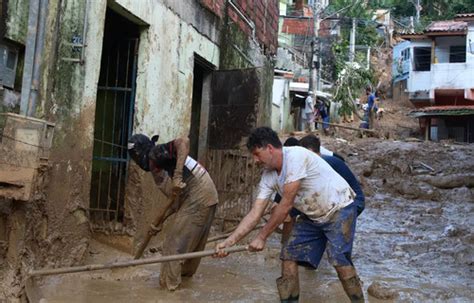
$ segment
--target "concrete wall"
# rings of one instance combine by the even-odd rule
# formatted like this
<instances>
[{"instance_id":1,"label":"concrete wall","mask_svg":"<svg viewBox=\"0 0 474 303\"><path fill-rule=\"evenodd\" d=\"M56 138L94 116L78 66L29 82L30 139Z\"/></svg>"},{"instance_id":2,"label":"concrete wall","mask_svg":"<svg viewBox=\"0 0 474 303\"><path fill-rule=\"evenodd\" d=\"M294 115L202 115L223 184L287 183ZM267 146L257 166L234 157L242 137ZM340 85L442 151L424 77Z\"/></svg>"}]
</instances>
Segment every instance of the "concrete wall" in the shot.
<instances>
[{"instance_id":1,"label":"concrete wall","mask_svg":"<svg viewBox=\"0 0 474 303\"><path fill-rule=\"evenodd\" d=\"M272 97L272 101L271 128L278 132L282 129L283 107L285 103L285 91L289 91L284 87L288 85L285 79L274 78L273 82Z\"/></svg>"},{"instance_id":2,"label":"concrete wall","mask_svg":"<svg viewBox=\"0 0 474 303\"><path fill-rule=\"evenodd\" d=\"M474 21L469 21L468 24L468 31L466 37L466 63L473 63L474 61Z\"/></svg>"},{"instance_id":3,"label":"concrete wall","mask_svg":"<svg viewBox=\"0 0 474 303\"><path fill-rule=\"evenodd\" d=\"M414 71L414 52L413 48L418 47L431 47L431 42L428 40L416 40L411 42L411 46L410 59L411 57L410 74L407 82L408 92L412 92L424 90L430 90L431 76L430 71Z\"/></svg>"},{"instance_id":4,"label":"concrete wall","mask_svg":"<svg viewBox=\"0 0 474 303\"><path fill-rule=\"evenodd\" d=\"M47 186L36 205L34 218L46 217L38 223L36 219L26 222L25 232L40 224L43 232L35 246L38 257L32 264L63 266L79 263L87 250L91 236L88 215L94 136L95 108L100 71L105 17L108 4L116 11L141 26L137 71L135 111L133 130L150 135L160 133L160 142L166 142L177 136L189 134L191 119L194 57L196 53L218 69L257 68L260 86L259 98L255 105L256 125L270 125L272 84L273 80L272 50L276 48L276 20L270 22L271 16L278 14L276 1L255 1L255 12L250 16L256 27L256 36L243 29L248 26L236 12L228 16L224 10L221 17L202 5L204 1L181 1L163 0L149 1L119 0L115 1L49 0L46 30L46 40L41 75L41 83L36 116L56 124L53 146L50 157ZM126 194L125 226L129 234L134 235L136 244L152 216L160 207L164 199L156 189L150 176L130 164ZM24 43L27 20L27 0L10 0L6 36L19 43ZM79 53L66 43L72 42L73 38L85 39L87 45L83 64L67 62L63 58L79 58ZM253 12L254 6L241 7L244 12ZM30 210L24 209L21 217L27 217ZM83 37L84 19L88 29Z\"/></svg>"},{"instance_id":5,"label":"concrete wall","mask_svg":"<svg viewBox=\"0 0 474 303\"><path fill-rule=\"evenodd\" d=\"M293 118L290 113L291 107L289 92L289 79L279 78L275 78L273 81L272 108L272 122L271 126L275 131L282 132L289 132L294 130L293 123Z\"/></svg>"},{"instance_id":6,"label":"concrete wall","mask_svg":"<svg viewBox=\"0 0 474 303\"><path fill-rule=\"evenodd\" d=\"M431 71L413 71L414 66L413 62L414 54L413 48L421 46L430 47L432 43L428 40L416 40L411 42L411 58L410 74L408 80L408 92L425 91L430 91L430 98L434 99L434 89L468 89L474 87L474 57L471 53L469 47L469 39L474 40L474 27L470 26L467 36L438 37L436 40L435 55L437 63L431 64ZM449 47L456 45L463 45L466 44L466 62L462 63L449 63Z\"/></svg>"},{"instance_id":7,"label":"concrete wall","mask_svg":"<svg viewBox=\"0 0 474 303\"><path fill-rule=\"evenodd\" d=\"M194 57L194 52L215 66L219 66L220 51L218 45L199 33L194 27L180 19L180 16L162 4L128 0L118 0L119 4L148 24L148 28L141 33L138 59L137 88L134 131L149 134L160 133L160 142L166 142L178 136L187 135L190 127Z\"/></svg>"},{"instance_id":8,"label":"concrete wall","mask_svg":"<svg viewBox=\"0 0 474 303\"><path fill-rule=\"evenodd\" d=\"M433 64L432 67L430 81L430 89L443 89L441 88L450 89L459 89L474 88L474 63L439 63L437 64Z\"/></svg>"},{"instance_id":9,"label":"concrete wall","mask_svg":"<svg viewBox=\"0 0 474 303\"><path fill-rule=\"evenodd\" d=\"M36 253L25 255L28 259L27 263L36 267L40 267L53 264L59 266L79 262L88 248L89 228L85 211L88 206L90 182L90 166L94 109L90 105L94 103L95 97L87 98L88 91L85 87L85 73L87 72L91 83L97 82L99 64L94 63L93 58L84 65L72 64L60 58L74 56L72 49L58 42L71 42L73 35L82 34L85 6L85 1L64 0L66 1L50 0L46 23L46 40L41 73L41 83L36 117L56 123L56 130L48 168L43 172L48 178L47 186L39 194L34 196L30 204L17 205L14 209L18 216L25 218L23 222L25 231L24 238L22 249L34 251ZM27 26L29 1L9 1L5 37L24 45ZM89 8L96 13L104 12L105 3L95 2L96 6ZM33 232L40 224L42 232L36 236ZM32 241L27 241L33 237Z\"/></svg>"},{"instance_id":10,"label":"concrete wall","mask_svg":"<svg viewBox=\"0 0 474 303\"><path fill-rule=\"evenodd\" d=\"M19 43L24 44L26 40L27 27L28 23L28 18L29 0L2 0L1 3L6 2L6 6L7 20L5 20L5 38L12 40Z\"/></svg>"},{"instance_id":11,"label":"concrete wall","mask_svg":"<svg viewBox=\"0 0 474 303\"><path fill-rule=\"evenodd\" d=\"M451 36L447 37L439 37L435 39L435 56L438 64L439 63L449 63L450 51L450 46L456 46L465 45L466 43L466 37L464 36Z\"/></svg>"},{"instance_id":12,"label":"concrete wall","mask_svg":"<svg viewBox=\"0 0 474 303\"><path fill-rule=\"evenodd\" d=\"M29 232L39 224L44 232L35 239L34 254L30 255L28 263L40 268L47 265L64 266L79 263L87 250L91 235L88 217L95 111L95 105L101 61L104 25L107 0L89 1L77 0L50 0L47 18L46 41L42 70L40 94L36 116L55 123L56 129L50 160L49 180L43 194L36 197L38 207L16 210L25 225L20 229ZM194 14L184 12L189 6L175 4L182 10L180 15L160 1L118 1L114 6L133 20L140 20L142 27L139 46L134 131L149 134L160 133L160 143L181 135L187 135L190 127L194 58L195 53L215 66L219 67L220 51L217 42L220 38L216 18L200 6L196 6L203 14L200 19ZM139 234L149 219L147 215L160 206L160 197L152 183L151 176L139 172L133 164L130 170L127 199L126 222L130 222L130 232ZM27 20L27 1L11 0L8 6L15 8L8 12L6 36L19 43L24 43ZM84 64L67 62L62 58L78 58L79 54L64 42L71 42L74 36L81 38L86 10L88 15ZM199 28L203 29L204 35L199 32ZM181 16L190 19L185 22ZM12 287L6 282L4 287Z\"/></svg>"}]
</instances>

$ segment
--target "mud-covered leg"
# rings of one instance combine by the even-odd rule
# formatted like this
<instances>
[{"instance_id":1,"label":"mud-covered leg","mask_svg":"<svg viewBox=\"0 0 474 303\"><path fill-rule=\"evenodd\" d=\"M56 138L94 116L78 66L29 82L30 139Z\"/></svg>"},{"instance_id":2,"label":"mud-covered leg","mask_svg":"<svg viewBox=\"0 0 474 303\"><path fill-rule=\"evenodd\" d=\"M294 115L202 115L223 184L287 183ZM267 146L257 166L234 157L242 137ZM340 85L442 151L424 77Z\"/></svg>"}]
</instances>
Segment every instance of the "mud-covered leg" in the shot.
<instances>
[{"instance_id":1,"label":"mud-covered leg","mask_svg":"<svg viewBox=\"0 0 474 303\"><path fill-rule=\"evenodd\" d=\"M346 293L352 302L364 302L364 297L362 289L361 281L357 275L355 268L352 266L337 266L335 268L338 274L338 276Z\"/></svg>"},{"instance_id":2,"label":"mud-covered leg","mask_svg":"<svg viewBox=\"0 0 474 303\"><path fill-rule=\"evenodd\" d=\"M299 298L299 285L298 270L297 263L293 261L282 261L282 276L276 280L277 286L279 293L281 302L289 302L287 303L294 302L298 302Z\"/></svg>"},{"instance_id":3,"label":"mud-covered leg","mask_svg":"<svg viewBox=\"0 0 474 303\"><path fill-rule=\"evenodd\" d=\"M181 283L181 275L182 261L175 261L171 262L166 262L162 264L160 272L160 278L159 283L161 287L173 291L177 289Z\"/></svg>"},{"instance_id":4,"label":"mud-covered leg","mask_svg":"<svg viewBox=\"0 0 474 303\"><path fill-rule=\"evenodd\" d=\"M204 216L202 212L196 211L194 214L178 211L171 220L172 220L163 230L165 236L162 247L163 247L163 256L167 255L180 254L194 251L198 244L204 227L204 222L200 218ZM183 273L183 267L184 261L175 261L171 262L167 262L162 264L160 275L160 285L167 288L169 290L174 290L178 288L182 281L181 277Z\"/></svg>"},{"instance_id":5,"label":"mud-covered leg","mask_svg":"<svg viewBox=\"0 0 474 303\"><path fill-rule=\"evenodd\" d=\"M216 211L217 205L214 205L201 210L202 211L205 222L204 226L198 226L200 235L200 240L196 247L193 250L193 252L201 251L205 248L209 234L210 230ZM201 260L201 258L193 258L195 259L186 260L182 267L182 271L181 275L186 277L190 277L194 275L198 268Z\"/></svg>"}]
</instances>

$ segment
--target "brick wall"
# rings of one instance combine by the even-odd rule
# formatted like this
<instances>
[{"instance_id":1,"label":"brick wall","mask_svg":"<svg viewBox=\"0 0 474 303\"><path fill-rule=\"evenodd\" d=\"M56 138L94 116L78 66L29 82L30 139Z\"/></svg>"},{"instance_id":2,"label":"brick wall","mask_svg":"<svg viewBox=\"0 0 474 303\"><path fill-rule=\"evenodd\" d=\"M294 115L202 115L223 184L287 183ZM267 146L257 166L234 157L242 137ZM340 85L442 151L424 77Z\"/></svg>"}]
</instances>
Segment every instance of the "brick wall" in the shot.
<instances>
[{"instance_id":1,"label":"brick wall","mask_svg":"<svg viewBox=\"0 0 474 303\"><path fill-rule=\"evenodd\" d=\"M202 6L203 6L221 18L223 17L224 7L225 9L225 4L226 0L199 0Z\"/></svg>"},{"instance_id":2,"label":"brick wall","mask_svg":"<svg viewBox=\"0 0 474 303\"><path fill-rule=\"evenodd\" d=\"M266 50L268 54L275 54L278 46L278 27L279 9L278 0L228 0L233 2L238 9L247 19L252 21L255 26L255 38ZM252 29L242 16L225 0L199 0L202 5L221 18L223 18L225 10L231 20L237 24L241 30L249 36L253 34Z\"/></svg>"}]
</instances>

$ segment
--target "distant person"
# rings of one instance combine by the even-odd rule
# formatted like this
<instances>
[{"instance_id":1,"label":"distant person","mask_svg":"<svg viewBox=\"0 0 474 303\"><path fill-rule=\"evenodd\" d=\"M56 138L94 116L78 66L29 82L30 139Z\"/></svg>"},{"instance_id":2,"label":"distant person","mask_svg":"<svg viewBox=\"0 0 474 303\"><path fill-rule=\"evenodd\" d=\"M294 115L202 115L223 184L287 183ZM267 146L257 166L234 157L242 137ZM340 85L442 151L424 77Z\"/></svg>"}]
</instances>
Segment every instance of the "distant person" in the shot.
<instances>
[{"instance_id":1,"label":"distant person","mask_svg":"<svg viewBox=\"0 0 474 303\"><path fill-rule=\"evenodd\" d=\"M367 109L368 121L368 125L369 129L373 129L375 125L374 126L375 120L375 114L377 109L375 103L375 96L372 92L372 89L370 85L367 85L366 89L367 101Z\"/></svg>"},{"instance_id":2,"label":"distant person","mask_svg":"<svg viewBox=\"0 0 474 303\"><path fill-rule=\"evenodd\" d=\"M313 97L313 91L309 91L308 94L307 98L305 99L304 116L305 125L305 130L309 131L313 131L313 127L312 126L314 122L314 117L315 113Z\"/></svg>"},{"instance_id":3,"label":"distant person","mask_svg":"<svg viewBox=\"0 0 474 303\"><path fill-rule=\"evenodd\" d=\"M327 135L329 130L329 124L328 124L330 120L328 111L327 110L325 103L322 101L318 100L317 102L316 117L318 117L322 122L322 128L325 135Z\"/></svg>"}]
</instances>

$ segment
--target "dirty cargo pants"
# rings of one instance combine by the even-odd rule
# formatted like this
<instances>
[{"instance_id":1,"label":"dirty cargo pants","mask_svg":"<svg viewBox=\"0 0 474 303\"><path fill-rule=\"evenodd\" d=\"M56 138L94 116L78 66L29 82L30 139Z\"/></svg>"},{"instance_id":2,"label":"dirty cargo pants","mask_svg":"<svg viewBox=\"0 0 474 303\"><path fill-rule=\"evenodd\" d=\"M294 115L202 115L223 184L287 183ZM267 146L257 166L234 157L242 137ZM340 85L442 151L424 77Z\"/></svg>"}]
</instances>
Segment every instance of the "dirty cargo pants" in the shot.
<instances>
[{"instance_id":1,"label":"dirty cargo pants","mask_svg":"<svg viewBox=\"0 0 474 303\"><path fill-rule=\"evenodd\" d=\"M180 196L181 202L178 211L170 217L170 221L163 228L164 236L162 255L169 255L200 251L204 250L212 223L215 215L217 204L217 192L213 183L207 173L198 180L194 179L188 182L187 188ZM191 277L196 271L200 263L200 258L162 263L160 275L160 285L170 290L176 290L180 284L182 276Z\"/></svg>"},{"instance_id":2,"label":"dirty cargo pants","mask_svg":"<svg viewBox=\"0 0 474 303\"><path fill-rule=\"evenodd\" d=\"M164 231L166 235L163 244L163 255L169 255L200 251L204 250L212 223L217 205L214 205L198 210L194 213L183 214L178 212ZM160 280L160 285L169 289L167 290L175 290L180 285L182 276L191 277L196 271L200 263L200 258L168 262L163 263L161 267Z\"/></svg>"}]
</instances>

